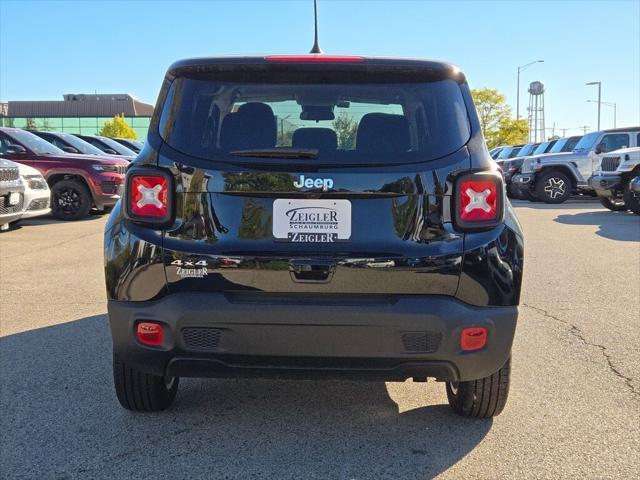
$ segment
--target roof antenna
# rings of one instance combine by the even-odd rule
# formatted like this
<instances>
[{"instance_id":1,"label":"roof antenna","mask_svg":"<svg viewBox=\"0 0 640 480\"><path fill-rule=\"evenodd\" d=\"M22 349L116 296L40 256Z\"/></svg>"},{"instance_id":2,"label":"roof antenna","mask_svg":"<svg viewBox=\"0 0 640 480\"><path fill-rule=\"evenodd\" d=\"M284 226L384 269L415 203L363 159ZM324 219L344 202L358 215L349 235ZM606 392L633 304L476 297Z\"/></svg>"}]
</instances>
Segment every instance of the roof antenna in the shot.
<instances>
[{"instance_id":1,"label":"roof antenna","mask_svg":"<svg viewBox=\"0 0 640 480\"><path fill-rule=\"evenodd\" d=\"M312 54L319 54L323 53L319 46L318 41L318 35L317 12L317 0L314 0L314 44L310 52Z\"/></svg>"}]
</instances>

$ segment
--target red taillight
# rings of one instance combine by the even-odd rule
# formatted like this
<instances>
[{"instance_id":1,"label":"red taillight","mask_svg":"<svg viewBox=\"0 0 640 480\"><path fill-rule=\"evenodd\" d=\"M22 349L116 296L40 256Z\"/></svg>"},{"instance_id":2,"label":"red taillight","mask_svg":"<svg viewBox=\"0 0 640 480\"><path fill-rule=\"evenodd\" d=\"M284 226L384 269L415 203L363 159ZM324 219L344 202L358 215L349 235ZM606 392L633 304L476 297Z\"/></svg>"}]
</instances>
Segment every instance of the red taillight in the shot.
<instances>
[{"instance_id":1,"label":"red taillight","mask_svg":"<svg viewBox=\"0 0 640 480\"><path fill-rule=\"evenodd\" d=\"M470 327L462 330L460 340L460 346L463 351L472 351L482 349L486 345L487 341L488 333L486 328L482 327Z\"/></svg>"},{"instance_id":2,"label":"red taillight","mask_svg":"<svg viewBox=\"0 0 640 480\"><path fill-rule=\"evenodd\" d=\"M126 215L132 220L156 224L165 224L170 220L172 211L172 183L170 175L162 171L154 171L146 168L135 171L130 171L127 178L126 191Z\"/></svg>"},{"instance_id":3,"label":"red taillight","mask_svg":"<svg viewBox=\"0 0 640 480\"><path fill-rule=\"evenodd\" d=\"M130 212L137 216L155 218L165 218L168 212L168 205L167 201L168 193L168 183L166 177L162 176L146 176L138 175L133 177L130 184L131 188L130 192Z\"/></svg>"},{"instance_id":4,"label":"red taillight","mask_svg":"<svg viewBox=\"0 0 640 480\"><path fill-rule=\"evenodd\" d=\"M145 345L150 346L161 346L163 342L163 330L161 325L157 323L151 322L140 322L137 326L136 335L139 342Z\"/></svg>"},{"instance_id":5,"label":"red taillight","mask_svg":"<svg viewBox=\"0 0 640 480\"><path fill-rule=\"evenodd\" d=\"M364 61L364 57L359 56L339 55L313 54L306 55L272 55L263 57L270 62L281 62L304 63L358 63Z\"/></svg>"},{"instance_id":6,"label":"red taillight","mask_svg":"<svg viewBox=\"0 0 640 480\"><path fill-rule=\"evenodd\" d=\"M504 191L502 174L496 171L466 174L456 179L452 199L455 225L460 229L478 229L494 227L500 224L504 217Z\"/></svg>"}]
</instances>

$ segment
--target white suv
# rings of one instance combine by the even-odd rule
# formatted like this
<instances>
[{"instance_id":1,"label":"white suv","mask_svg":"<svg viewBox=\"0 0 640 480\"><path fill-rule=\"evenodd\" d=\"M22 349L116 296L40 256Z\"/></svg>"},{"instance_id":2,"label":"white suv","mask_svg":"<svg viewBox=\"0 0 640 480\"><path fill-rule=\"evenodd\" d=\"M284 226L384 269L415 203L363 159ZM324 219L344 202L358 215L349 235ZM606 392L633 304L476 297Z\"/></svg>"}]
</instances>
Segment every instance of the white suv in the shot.
<instances>
[{"instance_id":1,"label":"white suv","mask_svg":"<svg viewBox=\"0 0 640 480\"><path fill-rule=\"evenodd\" d=\"M523 162L521 174L513 176L512 182L520 189L547 203L562 203L568 199L572 193L580 190L593 192L587 181L600 166L601 160L610 152L624 148L640 146L640 127L629 127L592 132L583 136L572 152L529 157Z\"/></svg>"},{"instance_id":2,"label":"white suv","mask_svg":"<svg viewBox=\"0 0 640 480\"><path fill-rule=\"evenodd\" d=\"M588 183L596 192L600 201L606 208L616 211L623 211L627 209L637 212L640 199L631 191L630 184L635 177L640 176L640 147L622 149L611 152L604 156L598 169L589 179Z\"/></svg>"}]
</instances>

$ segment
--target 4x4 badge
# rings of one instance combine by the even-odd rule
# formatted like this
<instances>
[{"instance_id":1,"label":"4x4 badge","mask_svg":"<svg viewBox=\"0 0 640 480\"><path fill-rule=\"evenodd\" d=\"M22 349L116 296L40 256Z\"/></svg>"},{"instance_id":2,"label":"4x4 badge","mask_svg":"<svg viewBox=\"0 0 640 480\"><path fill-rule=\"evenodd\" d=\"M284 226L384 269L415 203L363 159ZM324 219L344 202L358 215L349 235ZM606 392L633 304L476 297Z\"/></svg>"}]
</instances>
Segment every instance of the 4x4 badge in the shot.
<instances>
[{"instance_id":1,"label":"4x4 badge","mask_svg":"<svg viewBox=\"0 0 640 480\"><path fill-rule=\"evenodd\" d=\"M176 259L170 264L176 266L176 275L182 278L202 278L208 275L208 265L206 260L201 260L197 261Z\"/></svg>"}]
</instances>

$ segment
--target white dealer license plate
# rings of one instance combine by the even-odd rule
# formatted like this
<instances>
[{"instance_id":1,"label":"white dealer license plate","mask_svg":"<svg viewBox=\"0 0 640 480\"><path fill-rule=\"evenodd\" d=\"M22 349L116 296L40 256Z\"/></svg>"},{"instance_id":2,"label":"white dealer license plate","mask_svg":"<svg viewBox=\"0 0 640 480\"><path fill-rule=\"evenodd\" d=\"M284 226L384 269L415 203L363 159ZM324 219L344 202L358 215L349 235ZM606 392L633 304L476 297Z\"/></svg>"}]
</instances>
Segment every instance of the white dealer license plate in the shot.
<instances>
[{"instance_id":1,"label":"white dealer license plate","mask_svg":"<svg viewBox=\"0 0 640 480\"><path fill-rule=\"evenodd\" d=\"M19 204L20 200L20 193L16 192L11 192L8 199L8 203L10 206L14 206Z\"/></svg>"},{"instance_id":2,"label":"white dealer license plate","mask_svg":"<svg viewBox=\"0 0 640 480\"><path fill-rule=\"evenodd\" d=\"M347 200L299 199L276 199L273 204L273 235L276 240L293 242L324 243L329 242L348 241L351 236L351 202Z\"/></svg>"}]
</instances>

